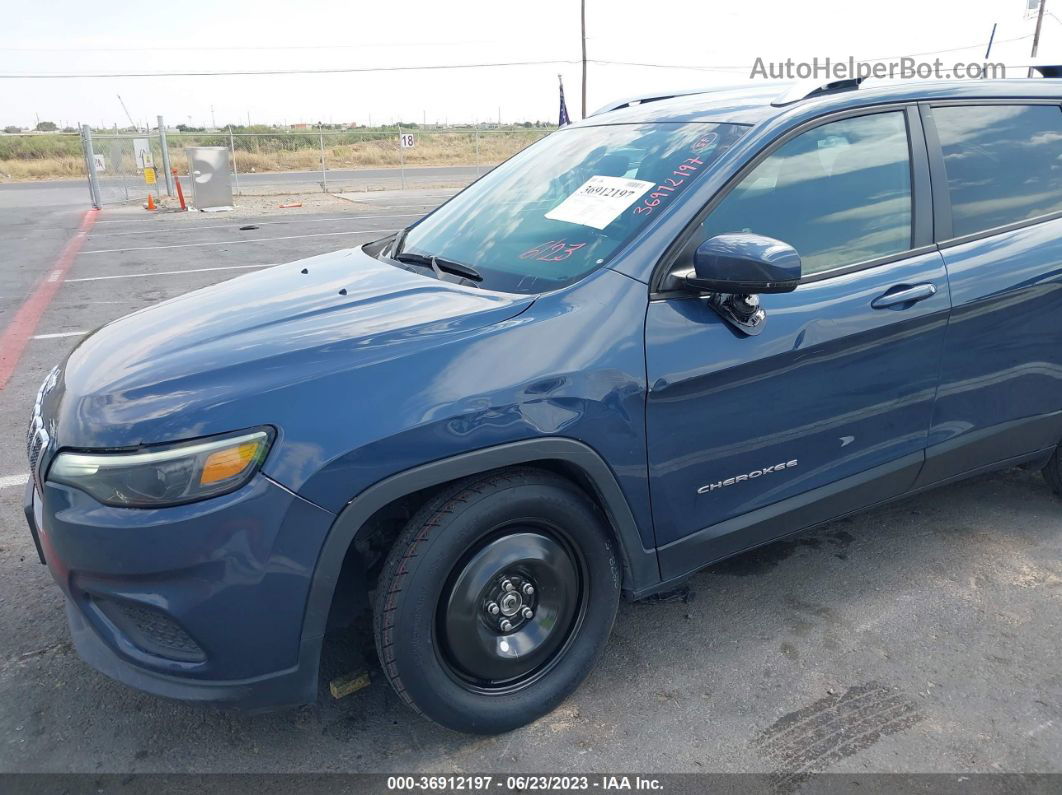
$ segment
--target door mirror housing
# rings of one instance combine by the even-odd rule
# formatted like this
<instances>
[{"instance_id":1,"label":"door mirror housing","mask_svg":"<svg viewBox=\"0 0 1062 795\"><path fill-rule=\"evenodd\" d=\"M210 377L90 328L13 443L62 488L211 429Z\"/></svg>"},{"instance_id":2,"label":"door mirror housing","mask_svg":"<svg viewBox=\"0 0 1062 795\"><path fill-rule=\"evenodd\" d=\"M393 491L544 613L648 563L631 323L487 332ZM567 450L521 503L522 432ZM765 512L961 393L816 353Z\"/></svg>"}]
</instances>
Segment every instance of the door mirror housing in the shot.
<instances>
[{"instance_id":1,"label":"door mirror housing","mask_svg":"<svg viewBox=\"0 0 1062 795\"><path fill-rule=\"evenodd\" d=\"M694 272L685 278L689 287L706 292L743 295L792 292L798 286L802 273L801 259L793 247L781 241L761 235L749 233L726 233L710 238L699 245L694 254Z\"/></svg>"}]
</instances>

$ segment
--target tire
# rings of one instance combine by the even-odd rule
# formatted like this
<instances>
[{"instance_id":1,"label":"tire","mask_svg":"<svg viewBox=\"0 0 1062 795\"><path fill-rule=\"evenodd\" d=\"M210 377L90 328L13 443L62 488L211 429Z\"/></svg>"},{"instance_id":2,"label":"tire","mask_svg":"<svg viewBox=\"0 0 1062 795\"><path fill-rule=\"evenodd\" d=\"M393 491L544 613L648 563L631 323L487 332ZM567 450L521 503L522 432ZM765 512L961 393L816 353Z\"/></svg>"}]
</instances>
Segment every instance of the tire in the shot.
<instances>
[{"instance_id":1,"label":"tire","mask_svg":"<svg viewBox=\"0 0 1062 795\"><path fill-rule=\"evenodd\" d=\"M1043 468L1042 473L1049 486L1051 487L1055 494L1062 495L1062 460L1060 460L1060 452L1062 452L1062 445L1055 452L1047 465Z\"/></svg>"},{"instance_id":2,"label":"tire","mask_svg":"<svg viewBox=\"0 0 1062 795\"><path fill-rule=\"evenodd\" d=\"M594 666L608 639L618 606L621 580L614 544L601 512L576 485L548 471L520 468L469 478L443 490L414 515L391 549L380 577L375 598L374 634L383 671L398 695L418 713L450 729L475 734L495 734L513 730L551 711L578 687Z\"/></svg>"}]
</instances>

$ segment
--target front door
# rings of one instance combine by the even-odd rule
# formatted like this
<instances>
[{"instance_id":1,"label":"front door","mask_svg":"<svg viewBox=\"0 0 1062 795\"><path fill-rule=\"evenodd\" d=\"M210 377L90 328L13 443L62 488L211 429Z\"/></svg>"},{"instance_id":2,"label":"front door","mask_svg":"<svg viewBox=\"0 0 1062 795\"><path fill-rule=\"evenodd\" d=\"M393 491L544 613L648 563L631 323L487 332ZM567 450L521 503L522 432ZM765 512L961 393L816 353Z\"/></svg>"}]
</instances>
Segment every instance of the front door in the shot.
<instances>
[{"instance_id":1,"label":"front door","mask_svg":"<svg viewBox=\"0 0 1062 795\"><path fill-rule=\"evenodd\" d=\"M918 117L902 109L828 121L790 138L750 170L705 218L675 266L689 266L693 248L703 239L726 232L756 232L791 244L801 256L805 281L792 293L760 297L768 319L759 336L747 336L729 326L699 297L678 294L650 302L646 331L648 393L647 428L652 504L663 576L675 577L702 564L907 490L914 482L923 461L950 304L948 282L940 253L915 246L928 231L914 228L913 193L927 188L924 155L912 163L909 127Z\"/></svg>"}]
</instances>

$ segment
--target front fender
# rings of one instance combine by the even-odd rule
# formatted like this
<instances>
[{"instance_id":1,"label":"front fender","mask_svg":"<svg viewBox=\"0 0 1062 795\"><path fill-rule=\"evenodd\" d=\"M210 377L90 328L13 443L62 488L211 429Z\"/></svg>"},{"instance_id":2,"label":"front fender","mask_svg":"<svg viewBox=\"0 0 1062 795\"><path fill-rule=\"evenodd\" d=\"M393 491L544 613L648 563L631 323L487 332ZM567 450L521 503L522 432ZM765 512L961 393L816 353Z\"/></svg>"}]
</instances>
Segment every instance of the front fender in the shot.
<instances>
[{"instance_id":1,"label":"front fender","mask_svg":"<svg viewBox=\"0 0 1062 795\"><path fill-rule=\"evenodd\" d=\"M350 502L337 517L324 543L312 582L304 620L302 640L303 654L312 661L318 655L327 624L332 601L346 554L369 519L383 507L405 495L461 478L504 467L537 462L561 462L577 469L591 486L616 534L624 571L623 589L627 593L641 593L660 583L661 578L655 550L644 547L638 525L628 502L613 473L604 460L589 446L568 437L530 439L466 453L413 468L387 478L365 490Z\"/></svg>"},{"instance_id":2,"label":"front fender","mask_svg":"<svg viewBox=\"0 0 1062 795\"><path fill-rule=\"evenodd\" d=\"M625 592L641 595L661 583L649 499L646 459L644 326L648 292L646 285L604 268L576 285L540 298L519 316L464 340L390 361L366 373L365 390L348 398L351 414L333 420L342 426L323 444L337 451L332 456L309 450L303 461L324 461L290 485L302 496L338 514L319 556L304 621L303 650L309 660L318 654L344 558L365 522L384 505L411 493L458 478L502 467L542 461L559 462L579 472L609 516L622 552ZM279 470L289 469L296 463L284 461Z\"/></svg>"},{"instance_id":3,"label":"front fender","mask_svg":"<svg viewBox=\"0 0 1062 795\"><path fill-rule=\"evenodd\" d=\"M578 440L597 452L615 475L641 531L642 547L654 548L646 469L644 322L648 297L646 285L604 269L575 286L541 297L517 317L442 344L417 346L400 356L381 360L362 369L338 391L320 388L312 405L294 406L264 472L329 512L339 513L354 495L393 475L435 461L524 440L555 436Z\"/></svg>"}]
</instances>

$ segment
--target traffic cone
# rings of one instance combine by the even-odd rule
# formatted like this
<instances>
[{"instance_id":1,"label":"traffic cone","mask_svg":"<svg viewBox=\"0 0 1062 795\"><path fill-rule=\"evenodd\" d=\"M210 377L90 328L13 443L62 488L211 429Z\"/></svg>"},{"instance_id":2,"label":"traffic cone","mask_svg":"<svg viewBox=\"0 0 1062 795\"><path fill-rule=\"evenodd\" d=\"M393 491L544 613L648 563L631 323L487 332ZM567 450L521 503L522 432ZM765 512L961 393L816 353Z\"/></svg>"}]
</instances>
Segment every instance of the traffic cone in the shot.
<instances>
[{"instance_id":1,"label":"traffic cone","mask_svg":"<svg viewBox=\"0 0 1062 795\"><path fill-rule=\"evenodd\" d=\"M153 196L150 192L148 195L148 199L146 207L147 210L152 211L156 210L157 208L154 201Z\"/></svg>"}]
</instances>

